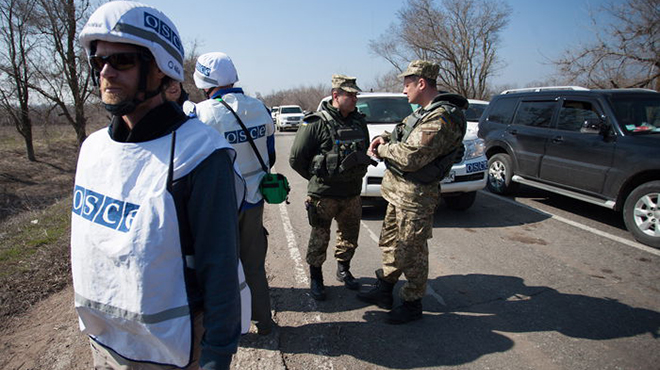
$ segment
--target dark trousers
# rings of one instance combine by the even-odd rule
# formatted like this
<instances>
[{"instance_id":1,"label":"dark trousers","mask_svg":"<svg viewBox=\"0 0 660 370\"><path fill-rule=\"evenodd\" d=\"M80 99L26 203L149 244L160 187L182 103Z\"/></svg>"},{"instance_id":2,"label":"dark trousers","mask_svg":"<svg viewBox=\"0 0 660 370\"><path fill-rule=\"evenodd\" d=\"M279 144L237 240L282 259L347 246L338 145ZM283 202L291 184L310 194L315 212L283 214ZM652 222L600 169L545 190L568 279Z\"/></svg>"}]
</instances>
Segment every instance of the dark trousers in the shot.
<instances>
[{"instance_id":1,"label":"dark trousers","mask_svg":"<svg viewBox=\"0 0 660 370\"><path fill-rule=\"evenodd\" d=\"M247 283L251 291L252 307L251 313L252 319L257 325L262 324L269 325L271 318L271 307L268 283L265 268L265 261L268 245L266 230L263 226L263 216L264 204L244 210L239 216L240 252L240 258L243 265Z\"/></svg>"}]
</instances>

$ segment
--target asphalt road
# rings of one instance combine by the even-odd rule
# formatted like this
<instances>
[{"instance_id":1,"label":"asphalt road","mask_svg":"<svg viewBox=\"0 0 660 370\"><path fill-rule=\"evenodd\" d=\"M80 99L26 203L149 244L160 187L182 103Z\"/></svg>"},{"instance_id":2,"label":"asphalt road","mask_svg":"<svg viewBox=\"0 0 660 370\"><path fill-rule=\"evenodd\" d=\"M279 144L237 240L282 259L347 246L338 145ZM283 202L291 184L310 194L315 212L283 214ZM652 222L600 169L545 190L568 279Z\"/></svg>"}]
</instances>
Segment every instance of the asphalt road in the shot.
<instances>
[{"instance_id":1,"label":"asphalt road","mask_svg":"<svg viewBox=\"0 0 660 370\"><path fill-rule=\"evenodd\" d=\"M660 251L636 243L626 231L618 214L602 208L525 187L517 197L500 197L481 190L473 207L463 212L453 211L441 206L435 216L433 237L429 242L430 258L429 286L424 302L424 319L406 325L394 326L384 323L385 311L358 301L354 291L347 290L334 279L336 264L332 255L332 239L324 269L328 301L316 302L308 295L309 275L304 258L309 232L303 202L306 192L306 182L288 167L288 153L295 133L278 133L276 139L278 155L275 171L287 175L292 187L289 204L266 205L266 225L270 233L267 263L275 319L279 327L266 338L250 333L242 339L233 367L261 369L412 369L449 367L472 369L659 369L660 363ZM377 243L385 208L378 205L363 208L359 246L352 264L352 271L366 287L375 282L374 271L381 266Z\"/></svg>"}]
</instances>

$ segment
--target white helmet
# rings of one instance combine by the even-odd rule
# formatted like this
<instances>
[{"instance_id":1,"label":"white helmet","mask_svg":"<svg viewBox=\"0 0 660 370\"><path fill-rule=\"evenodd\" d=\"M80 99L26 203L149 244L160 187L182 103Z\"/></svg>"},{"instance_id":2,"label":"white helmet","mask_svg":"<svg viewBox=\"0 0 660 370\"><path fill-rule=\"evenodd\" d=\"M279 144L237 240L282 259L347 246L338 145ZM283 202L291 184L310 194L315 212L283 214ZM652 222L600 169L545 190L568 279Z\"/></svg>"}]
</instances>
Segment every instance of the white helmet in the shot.
<instances>
[{"instance_id":1,"label":"white helmet","mask_svg":"<svg viewBox=\"0 0 660 370\"><path fill-rule=\"evenodd\" d=\"M153 56L160 70L168 76L181 83L184 79L183 71L184 51L177 29L167 16L155 8L141 3L126 1L112 1L101 6L92 14L80 33L80 41L89 56L92 42L97 40L138 45L147 48Z\"/></svg>"},{"instance_id":2,"label":"white helmet","mask_svg":"<svg viewBox=\"0 0 660 370\"><path fill-rule=\"evenodd\" d=\"M238 79L237 71L230 57L224 53L220 52L213 52L204 54L198 57L193 77L196 86L201 89L207 89L222 86L227 86L236 83Z\"/></svg>"}]
</instances>

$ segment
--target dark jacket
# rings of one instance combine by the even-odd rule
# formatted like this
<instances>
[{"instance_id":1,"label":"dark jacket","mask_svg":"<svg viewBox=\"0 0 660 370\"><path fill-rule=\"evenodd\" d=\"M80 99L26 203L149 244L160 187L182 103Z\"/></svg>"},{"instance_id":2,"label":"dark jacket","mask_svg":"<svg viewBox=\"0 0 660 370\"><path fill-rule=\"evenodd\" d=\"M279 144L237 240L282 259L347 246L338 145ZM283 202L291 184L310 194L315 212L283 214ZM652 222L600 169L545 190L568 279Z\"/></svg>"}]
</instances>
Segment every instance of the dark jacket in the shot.
<instances>
[{"instance_id":1,"label":"dark jacket","mask_svg":"<svg viewBox=\"0 0 660 370\"><path fill-rule=\"evenodd\" d=\"M310 171L314 156L330 152L333 148L332 136L322 115L318 113L313 113L306 116L304 121L297 133L291 149L289 161L291 167L308 181L308 195L319 197L342 198L357 196L361 191L362 178L341 179L341 181L328 181L314 175ZM363 115L356 110L350 113L346 118L342 117L339 111L328 102L322 103L322 109L329 113L340 126L355 126L363 131L364 141L368 148L369 138L367 126ZM366 153L366 146L363 151Z\"/></svg>"}]
</instances>

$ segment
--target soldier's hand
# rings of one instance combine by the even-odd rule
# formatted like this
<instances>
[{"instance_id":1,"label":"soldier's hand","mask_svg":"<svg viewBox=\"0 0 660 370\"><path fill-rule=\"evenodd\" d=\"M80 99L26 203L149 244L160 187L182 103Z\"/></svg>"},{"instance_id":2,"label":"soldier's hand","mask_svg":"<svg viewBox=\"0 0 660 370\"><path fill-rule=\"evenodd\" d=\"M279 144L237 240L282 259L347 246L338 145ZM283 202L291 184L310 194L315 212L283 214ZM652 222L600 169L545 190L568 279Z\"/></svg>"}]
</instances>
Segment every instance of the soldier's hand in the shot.
<instances>
[{"instance_id":1,"label":"soldier's hand","mask_svg":"<svg viewBox=\"0 0 660 370\"><path fill-rule=\"evenodd\" d=\"M386 142L383 138L379 136L374 139L370 144L367 153L369 155L376 158L379 158L377 151L377 147L382 144L385 144Z\"/></svg>"}]
</instances>

